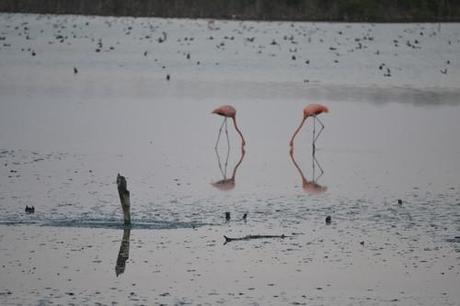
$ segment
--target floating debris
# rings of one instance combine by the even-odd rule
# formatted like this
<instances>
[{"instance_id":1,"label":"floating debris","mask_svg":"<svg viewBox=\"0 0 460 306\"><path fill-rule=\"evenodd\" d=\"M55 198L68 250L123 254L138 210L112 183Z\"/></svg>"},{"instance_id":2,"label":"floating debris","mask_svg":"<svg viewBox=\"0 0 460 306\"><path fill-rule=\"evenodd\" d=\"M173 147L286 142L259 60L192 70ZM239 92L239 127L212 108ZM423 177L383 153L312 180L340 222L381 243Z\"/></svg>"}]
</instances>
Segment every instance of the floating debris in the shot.
<instances>
[{"instance_id":1,"label":"floating debris","mask_svg":"<svg viewBox=\"0 0 460 306\"><path fill-rule=\"evenodd\" d=\"M283 239L287 237L287 236L283 234L281 235L248 235L243 237L233 238L228 237L224 235L225 242L223 243L225 244L232 241L250 240L255 239L262 239L279 238Z\"/></svg>"}]
</instances>

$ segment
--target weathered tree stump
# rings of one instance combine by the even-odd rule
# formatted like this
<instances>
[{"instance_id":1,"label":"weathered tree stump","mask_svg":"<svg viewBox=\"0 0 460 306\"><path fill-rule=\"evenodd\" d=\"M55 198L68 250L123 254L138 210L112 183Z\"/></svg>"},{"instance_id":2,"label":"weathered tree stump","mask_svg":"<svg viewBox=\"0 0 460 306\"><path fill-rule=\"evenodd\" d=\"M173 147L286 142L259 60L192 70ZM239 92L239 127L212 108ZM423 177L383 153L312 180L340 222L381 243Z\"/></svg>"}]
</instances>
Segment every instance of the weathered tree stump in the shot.
<instances>
[{"instance_id":1,"label":"weathered tree stump","mask_svg":"<svg viewBox=\"0 0 460 306\"><path fill-rule=\"evenodd\" d=\"M126 226L130 226L131 222L130 211L130 193L128 189L127 191L127 183L125 177L118 174L117 177L117 185L120 198L120 200L123 212L124 220L124 225Z\"/></svg>"}]
</instances>

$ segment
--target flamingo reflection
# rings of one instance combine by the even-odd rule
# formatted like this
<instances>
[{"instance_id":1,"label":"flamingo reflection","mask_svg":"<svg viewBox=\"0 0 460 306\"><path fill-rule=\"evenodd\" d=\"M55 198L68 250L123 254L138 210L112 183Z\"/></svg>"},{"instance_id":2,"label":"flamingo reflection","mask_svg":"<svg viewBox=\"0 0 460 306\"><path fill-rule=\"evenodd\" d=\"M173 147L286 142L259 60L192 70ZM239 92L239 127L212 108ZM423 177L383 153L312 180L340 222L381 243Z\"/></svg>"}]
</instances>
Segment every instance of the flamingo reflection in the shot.
<instances>
[{"instance_id":1,"label":"flamingo reflection","mask_svg":"<svg viewBox=\"0 0 460 306\"><path fill-rule=\"evenodd\" d=\"M215 148L216 156L218 161L219 169L223 178L220 180L212 183L212 187L213 186L223 191L232 190L235 186L236 173L244 158L245 154L245 150L243 144L241 147L241 155L239 160L236 164L233 170L231 177L229 178L227 177L228 159L229 161L230 149L227 150L224 165L222 168L222 158L217 147Z\"/></svg>"},{"instance_id":2,"label":"flamingo reflection","mask_svg":"<svg viewBox=\"0 0 460 306\"><path fill-rule=\"evenodd\" d=\"M293 163L300 175L302 180L302 186L305 191L313 195L317 195L323 193L327 191L327 186L323 186L318 183L318 181L324 173L323 169L316 158L315 150L313 150L312 157L312 177L310 181L306 179L294 156L294 147L291 147L290 152L290 156ZM319 170L319 174L316 174L316 166Z\"/></svg>"}]
</instances>

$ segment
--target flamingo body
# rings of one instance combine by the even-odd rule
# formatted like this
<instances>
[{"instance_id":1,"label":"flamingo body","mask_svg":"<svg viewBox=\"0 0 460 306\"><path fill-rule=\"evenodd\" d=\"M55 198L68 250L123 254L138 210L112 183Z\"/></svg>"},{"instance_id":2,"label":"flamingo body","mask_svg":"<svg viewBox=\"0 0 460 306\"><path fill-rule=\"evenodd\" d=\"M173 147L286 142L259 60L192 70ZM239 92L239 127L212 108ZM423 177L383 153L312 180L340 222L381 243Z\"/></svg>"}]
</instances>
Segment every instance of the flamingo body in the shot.
<instances>
[{"instance_id":1,"label":"flamingo body","mask_svg":"<svg viewBox=\"0 0 460 306\"><path fill-rule=\"evenodd\" d=\"M229 105L224 105L215 109L212 113L217 114L224 117L231 118L235 118L236 114L236 110L233 106Z\"/></svg>"},{"instance_id":2,"label":"flamingo body","mask_svg":"<svg viewBox=\"0 0 460 306\"><path fill-rule=\"evenodd\" d=\"M306 106L303 111L304 115L304 117L314 116L318 115L322 113L328 113L329 111L327 107L323 105L319 104L310 104Z\"/></svg>"}]
</instances>

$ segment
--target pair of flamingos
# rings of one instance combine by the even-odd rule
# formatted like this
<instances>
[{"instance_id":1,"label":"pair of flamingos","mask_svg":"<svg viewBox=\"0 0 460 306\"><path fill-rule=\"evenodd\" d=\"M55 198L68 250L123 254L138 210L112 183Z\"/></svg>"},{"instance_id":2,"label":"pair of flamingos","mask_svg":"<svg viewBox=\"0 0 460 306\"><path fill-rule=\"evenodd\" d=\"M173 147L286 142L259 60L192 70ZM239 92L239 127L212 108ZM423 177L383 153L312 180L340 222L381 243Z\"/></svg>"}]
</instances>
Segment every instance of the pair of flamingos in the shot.
<instances>
[{"instance_id":1,"label":"pair of flamingos","mask_svg":"<svg viewBox=\"0 0 460 306\"><path fill-rule=\"evenodd\" d=\"M293 155L294 149L294 140L296 136L301 129L308 117L312 117L314 121L313 132L313 141L312 145L313 151L313 161L317 163L315 156L316 142L325 126L317 116L320 114L329 112L328 107L318 104L310 104L305 107L303 111L303 118L299 126L295 131L290 141L290 156L295 166L301 174L303 183L303 188L307 191L314 193L320 193L325 191L325 187L322 187L315 182L306 180L300 168L296 162ZM236 122L236 109L230 105L225 105L215 109L212 113L225 117L220 127L216 144L216 150L218 145L223 127L225 126L225 130L227 135L227 141L228 143L227 120L229 118L233 119L234 126L238 134L240 135L242 142L241 151L242 149L242 156L234 170L234 173L230 181L234 181L234 177L236 170L241 162L245 152L244 147L246 143L243 135ZM321 127L317 135L316 133L316 122L317 120Z\"/></svg>"}]
</instances>

